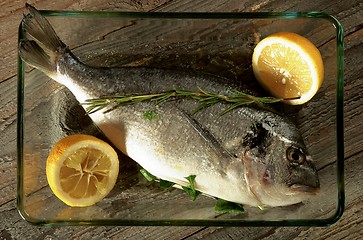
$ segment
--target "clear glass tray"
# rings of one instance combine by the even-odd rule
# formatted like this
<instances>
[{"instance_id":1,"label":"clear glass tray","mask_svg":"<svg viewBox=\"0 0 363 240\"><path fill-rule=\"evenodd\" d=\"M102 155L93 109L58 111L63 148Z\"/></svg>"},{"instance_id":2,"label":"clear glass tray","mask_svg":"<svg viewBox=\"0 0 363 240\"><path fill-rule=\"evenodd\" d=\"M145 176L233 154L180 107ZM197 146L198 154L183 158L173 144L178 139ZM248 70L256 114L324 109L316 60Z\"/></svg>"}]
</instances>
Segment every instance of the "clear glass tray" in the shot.
<instances>
[{"instance_id":1,"label":"clear glass tray","mask_svg":"<svg viewBox=\"0 0 363 240\"><path fill-rule=\"evenodd\" d=\"M245 206L245 213L235 213L219 214L214 211L215 200L207 197L200 197L193 203L184 191L177 189L163 190L154 183L147 182L139 172L140 167L130 159L125 158L121 163L119 180L110 194L96 205L84 208L68 207L55 197L48 186L45 173L45 162L50 150L57 141L67 135L75 133L87 133L106 139L97 129L69 91L37 70L31 69L19 58L18 71L18 169L17 204L21 216L31 223L41 225L189 225L212 226L239 226L298 225L321 226L333 223L339 219L344 209L343 152L343 29L335 18L323 13L156 13L41 11L49 20L61 38L83 62L96 66L142 66L172 68L190 68L212 73L240 81L253 81L251 58L254 47L259 40L273 33L281 31L293 31L308 38L321 50L325 68L325 80L317 95L309 102L303 106L295 107L280 105L279 109L294 120L301 132L319 171L321 190L320 194L303 203L291 206L262 210ZM20 25L19 40L24 36Z\"/></svg>"}]
</instances>

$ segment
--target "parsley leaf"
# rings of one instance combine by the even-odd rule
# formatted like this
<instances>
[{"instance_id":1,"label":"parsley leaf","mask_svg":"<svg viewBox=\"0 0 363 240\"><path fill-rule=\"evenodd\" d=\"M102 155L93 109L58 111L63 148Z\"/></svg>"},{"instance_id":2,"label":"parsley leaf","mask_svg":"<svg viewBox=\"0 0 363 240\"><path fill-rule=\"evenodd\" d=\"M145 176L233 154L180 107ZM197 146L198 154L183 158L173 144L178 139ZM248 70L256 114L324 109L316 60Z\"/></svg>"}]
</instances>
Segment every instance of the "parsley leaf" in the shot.
<instances>
[{"instance_id":1,"label":"parsley leaf","mask_svg":"<svg viewBox=\"0 0 363 240\"><path fill-rule=\"evenodd\" d=\"M182 186L182 189L186 191L189 196L191 197L192 201L195 201L197 197L201 194L201 192L195 189L195 181L196 175L191 175L185 178L188 180L189 184L188 186ZM165 180L157 178L146 170L144 169L140 169L140 172L149 182L154 181L158 181L161 188L168 188L174 185L175 183Z\"/></svg>"},{"instance_id":2,"label":"parsley leaf","mask_svg":"<svg viewBox=\"0 0 363 240\"><path fill-rule=\"evenodd\" d=\"M191 197L192 201L195 201L197 197L201 194L201 192L195 189L195 184L194 186L196 175L191 175L185 178L189 181L189 186L185 187L186 186L182 186L182 189L186 191L189 196Z\"/></svg>"},{"instance_id":3,"label":"parsley leaf","mask_svg":"<svg viewBox=\"0 0 363 240\"><path fill-rule=\"evenodd\" d=\"M159 120L160 118L160 116L154 111L145 111L143 115L145 119L150 121L155 120Z\"/></svg>"},{"instance_id":4,"label":"parsley leaf","mask_svg":"<svg viewBox=\"0 0 363 240\"><path fill-rule=\"evenodd\" d=\"M140 172L147 180L148 181L150 182L156 180L156 177L150 173L146 170L144 169L140 169Z\"/></svg>"},{"instance_id":5,"label":"parsley leaf","mask_svg":"<svg viewBox=\"0 0 363 240\"><path fill-rule=\"evenodd\" d=\"M159 185L161 188L168 188L172 187L175 183L165 180L161 179L160 178Z\"/></svg>"},{"instance_id":6,"label":"parsley leaf","mask_svg":"<svg viewBox=\"0 0 363 240\"><path fill-rule=\"evenodd\" d=\"M167 181L167 180L160 179L156 177L150 173L146 170L144 169L140 169L140 173L147 179L147 181L151 182L152 181L157 181L159 182L159 186L162 188L168 188L174 185L175 183Z\"/></svg>"},{"instance_id":7,"label":"parsley leaf","mask_svg":"<svg viewBox=\"0 0 363 240\"><path fill-rule=\"evenodd\" d=\"M221 213L238 212L243 212L245 211L242 204L240 204L232 202L227 201L222 199L218 199L215 205L215 211Z\"/></svg>"}]
</instances>

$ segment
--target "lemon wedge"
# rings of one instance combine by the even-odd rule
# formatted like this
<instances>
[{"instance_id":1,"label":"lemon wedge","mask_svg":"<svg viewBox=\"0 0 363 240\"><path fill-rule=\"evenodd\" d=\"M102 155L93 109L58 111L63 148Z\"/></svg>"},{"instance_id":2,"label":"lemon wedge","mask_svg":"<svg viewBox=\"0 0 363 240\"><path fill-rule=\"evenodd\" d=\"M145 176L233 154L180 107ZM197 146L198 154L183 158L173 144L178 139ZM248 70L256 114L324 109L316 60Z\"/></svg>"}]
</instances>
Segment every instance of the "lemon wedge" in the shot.
<instances>
[{"instance_id":1,"label":"lemon wedge","mask_svg":"<svg viewBox=\"0 0 363 240\"><path fill-rule=\"evenodd\" d=\"M109 144L93 136L80 134L75 134L64 138L55 144L48 157L46 164L46 174L49 185L54 194L63 202L70 206L84 207L92 205L103 199L113 188L117 180L119 169L119 164L118 155Z\"/></svg>"},{"instance_id":2,"label":"lemon wedge","mask_svg":"<svg viewBox=\"0 0 363 240\"><path fill-rule=\"evenodd\" d=\"M257 44L254 50L252 58L252 65L255 76L259 83L263 87L275 97L283 99L286 104L297 105L305 103L311 99L316 94L322 83L324 78L324 67L322 58L320 52L312 42L303 36L290 32L280 32L271 35L265 38Z\"/></svg>"}]
</instances>

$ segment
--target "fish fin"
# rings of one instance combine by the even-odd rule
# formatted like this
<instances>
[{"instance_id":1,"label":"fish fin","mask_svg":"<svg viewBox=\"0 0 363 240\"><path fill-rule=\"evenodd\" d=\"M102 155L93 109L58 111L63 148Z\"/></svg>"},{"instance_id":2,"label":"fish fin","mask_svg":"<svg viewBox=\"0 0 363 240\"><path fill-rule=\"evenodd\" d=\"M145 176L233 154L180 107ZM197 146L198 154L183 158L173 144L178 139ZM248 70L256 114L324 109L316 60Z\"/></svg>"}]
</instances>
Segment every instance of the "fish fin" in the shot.
<instances>
[{"instance_id":1,"label":"fish fin","mask_svg":"<svg viewBox=\"0 0 363 240\"><path fill-rule=\"evenodd\" d=\"M32 40L21 40L20 44L19 45L19 52L21 56L21 57L24 61L46 73L48 75L54 74L56 69L55 65L51 63L49 55L34 41Z\"/></svg>"},{"instance_id":2,"label":"fish fin","mask_svg":"<svg viewBox=\"0 0 363 240\"><path fill-rule=\"evenodd\" d=\"M41 47L50 52L57 52L66 48L66 45L60 40L55 31L51 25L46 18L42 16L40 12L35 8L29 4L26 4L27 10L28 8L30 14L25 17L23 21L23 27L25 32L34 38L34 39Z\"/></svg>"},{"instance_id":3,"label":"fish fin","mask_svg":"<svg viewBox=\"0 0 363 240\"><path fill-rule=\"evenodd\" d=\"M45 17L43 17L39 11L30 5L26 4L27 10L28 8L30 14L25 16L22 22L22 26L24 33L26 39L20 41L19 46L19 53L22 59L30 65L34 67L38 68L44 72L49 75L54 74L56 69L56 61L60 55L67 51L66 45L61 41L52 27Z\"/></svg>"},{"instance_id":4,"label":"fish fin","mask_svg":"<svg viewBox=\"0 0 363 240\"><path fill-rule=\"evenodd\" d=\"M220 158L230 159L234 159L235 158L232 153L230 153L227 149L223 147L213 134L202 126L196 119L192 118L189 114L184 111L181 110L183 114L186 118L187 120L193 127L206 141L215 151L216 155Z\"/></svg>"}]
</instances>

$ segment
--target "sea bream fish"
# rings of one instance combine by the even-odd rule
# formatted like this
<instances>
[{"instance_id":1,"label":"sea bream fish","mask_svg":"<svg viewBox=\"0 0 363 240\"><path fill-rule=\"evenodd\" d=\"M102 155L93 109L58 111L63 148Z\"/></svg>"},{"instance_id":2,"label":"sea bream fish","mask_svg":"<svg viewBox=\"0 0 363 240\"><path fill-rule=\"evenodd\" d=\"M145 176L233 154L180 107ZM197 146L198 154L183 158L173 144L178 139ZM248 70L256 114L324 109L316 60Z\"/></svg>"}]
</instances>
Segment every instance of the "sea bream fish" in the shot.
<instances>
[{"instance_id":1,"label":"sea bream fish","mask_svg":"<svg viewBox=\"0 0 363 240\"><path fill-rule=\"evenodd\" d=\"M114 145L154 176L184 186L189 186L188 176L195 175L195 189L210 196L233 202L254 206L268 206L272 207L289 205L301 202L316 194L319 190L319 181L317 171L300 135L295 125L282 115L251 105L239 107L221 115L221 111L227 107L226 103L218 103L203 109L194 114L190 114L199 104L197 100L190 98L182 98L156 105L150 102L145 102L124 106L120 106L110 111L97 111L89 115L92 120ZM69 89L80 103L103 96L159 93L174 89L197 91L203 90L215 93L226 94L229 88L224 78L202 72L136 67L104 68L91 67L81 62L59 38L50 24L36 9L28 5L29 13L24 19L22 25L25 38L19 42L19 54L26 63L40 70L53 79ZM153 111L158 115L158 120L145 119L144 114L148 111Z\"/></svg>"}]
</instances>

